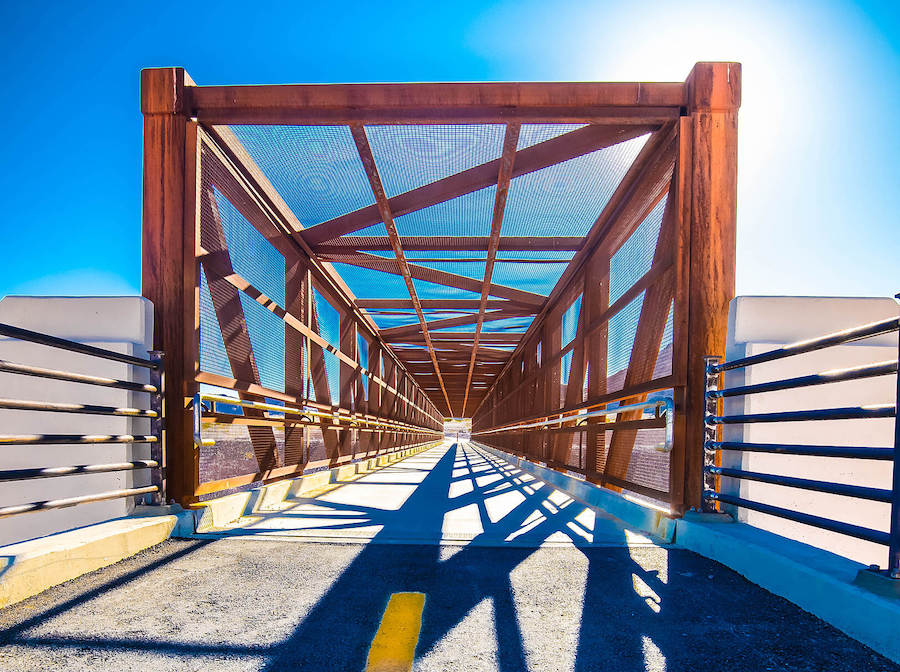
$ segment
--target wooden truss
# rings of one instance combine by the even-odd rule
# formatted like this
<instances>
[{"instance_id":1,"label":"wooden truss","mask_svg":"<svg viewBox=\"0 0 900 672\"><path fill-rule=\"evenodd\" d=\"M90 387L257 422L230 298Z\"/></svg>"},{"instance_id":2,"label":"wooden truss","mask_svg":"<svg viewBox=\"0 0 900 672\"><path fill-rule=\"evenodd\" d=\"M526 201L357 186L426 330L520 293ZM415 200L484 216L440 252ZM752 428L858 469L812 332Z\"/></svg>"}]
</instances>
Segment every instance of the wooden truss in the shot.
<instances>
[{"instance_id":1,"label":"wooden truss","mask_svg":"<svg viewBox=\"0 0 900 672\"><path fill-rule=\"evenodd\" d=\"M142 110L145 116L143 293L156 305L156 344L168 357L168 490L184 502L220 489L298 473L314 462L331 464L434 439L445 416L472 416L474 430L484 432L533 420L560 419L557 428L540 432L493 432L483 440L616 488L625 488L665 501L677 510L699 504L702 427L702 356L722 353L728 304L733 295L735 195L736 115L740 100L740 65L731 63L699 63L684 83L594 83L196 86L180 67L142 72ZM372 204L305 229L230 129L229 124L344 125L348 128L372 192ZM503 235L503 220L512 179L650 134L643 148L586 236L536 238ZM504 123L505 133L500 157L408 191L388 197L365 125ZM273 399L328 411L349 420L273 424L270 417L248 409L244 419L258 470L202 482L186 404L202 383L231 389L247 399ZM612 430L594 421L576 425L579 411L639 401L666 389L675 399L677 441L666 461L665 484L649 484L631 473L637 440L657 426L637 413L618 418ZM280 303L235 271L217 203L217 193L234 207L285 260L285 299ZM399 235L395 218L489 187L497 188L488 236ZM284 324L284 388L265 388L242 300L256 301ZM619 296L610 297L612 259L664 198L664 213L649 269ZM571 252L560 280L548 295L494 281L496 263L557 264L545 252ZM201 370L199 361L200 287L204 275L232 374L228 377ZM344 264L403 277L408 298L357 299L331 264ZM607 371L610 339L620 340L619 321L638 300L640 308L625 370ZM571 123L580 127L518 150L522 123ZM352 418L401 421L416 429L405 434L352 428ZM472 299L421 299L417 281L472 292ZM339 342L324 337L315 293L339 314ZM484 263L484 276L478 279L426 265L441 260ZM574 336L562 343L562 316L581 296ZM378 329L379 315L407 318L407 325ZM530 319L528 329L495 330L497 322ZM360 236L362 229L383 223L387 236ZM325 450L319 461L310 458L312 438ZM471 258L441 256L469 251Z\"/></svg>"}]
</instances>

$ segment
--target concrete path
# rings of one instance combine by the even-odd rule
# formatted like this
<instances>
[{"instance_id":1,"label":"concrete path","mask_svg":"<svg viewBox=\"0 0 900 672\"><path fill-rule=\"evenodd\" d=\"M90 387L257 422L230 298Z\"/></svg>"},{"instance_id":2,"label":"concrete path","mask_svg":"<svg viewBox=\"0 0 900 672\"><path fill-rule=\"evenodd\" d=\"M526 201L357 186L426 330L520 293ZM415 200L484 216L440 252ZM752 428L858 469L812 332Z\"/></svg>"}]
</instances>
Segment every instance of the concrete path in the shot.
<instances>
[{"instance_id":1,"label":"concrete path","mask_svg":"<svg viewBox=\"0 0 900 672\"><path fill-rule=\"evenodd\" d=\"M444 444L367 475L346 481L318 496L286 500L273 511L245 516L210 536L298 537L307 540L322 540L370 543L431 543L491 546L614 546L652 544L649 538L628 529L615 517L589 508L505 461L466 444Z\"/></svg>"},{"instance_id":2,"label":"concrete path","mask_svg":"<svg viewBox=\"0 0 900 672\"><path fill-rule=\"evenodd\" d=\"M0 612L0 670L89 670L93 672L128 670L260 670L373 671L372 640L398 635L408 643L415 671L579 671L670 672L684 670L888 671L900 669L797 607L760 589L724 567L689 552L646 543L626 546L630 534L614 521L599 517L591 523L578 503L552 502L553 491L472 450L447 447L414 457L373 480L354 484L369 489L371 501L355 499L365 491L347 484L310 505L303 529L368 530L376 543L310 543L278 535L272 518L257 522L232 537L167 542L130 559L59 586ZM431 544L450 533L472 535L472 543ZM398 656L402 648L388 641L382 652ZM389 606L403 603L416 607L394 614ZM429 543L402 544L403 533Z\"/></svg>"}]
</instances>

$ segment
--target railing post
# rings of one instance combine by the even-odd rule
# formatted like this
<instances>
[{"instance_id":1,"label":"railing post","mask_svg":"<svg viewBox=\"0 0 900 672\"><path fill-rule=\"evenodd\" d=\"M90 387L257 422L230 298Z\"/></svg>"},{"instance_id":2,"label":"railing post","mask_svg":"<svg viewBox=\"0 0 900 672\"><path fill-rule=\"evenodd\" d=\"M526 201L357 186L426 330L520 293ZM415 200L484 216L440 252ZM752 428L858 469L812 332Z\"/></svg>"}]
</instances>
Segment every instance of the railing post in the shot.
<instances>
[{"instance_id":1,"label":"railing post","mask_svg":"<svg viewBox=\"0 0 900 672\"><path fill-rule=\"evenodd\" d=\"M188 131L191 124L187 88L194 84L182 68L144 69L141 74L141 108L144 118L142 264L142 294L154 305L154 347L166 353L167 374L166 403L168 414L166 431L167 496L181 502L192 496L196 483L196 466L191 442L190 421L184 401L192 395L194 386L195 352L199 344L196 293L197 276L194 229L194 191L189 181L196 176L196 136Z\"/></svg>"},{"instance_id":2,"label":"railing post","mask_svg":"<svg viewBox=\"0 0 900 672\"><path fill-rule=\"evenodd\" d=\"M738 63L697 63L687 79L688 104L686 111L690 118L690 147L685 148L684 158L690 157L690 211L681 215L689 218L689 265L687 273L688 313L687 335L684 446L684 508L700 508L702 499L704 422L704 372L702 365L704 356L712 354L724 355L730 302L734 297L737 165L737 113L741 96L741 69Z\"/></svg>"},{"instance_id":3,"label":"railing post","mask_svg":"<svg viewBox=\"0 0 900 672\"><path fill-rule=\"evenodd\" d=\"M895 404L895 420L893 466L891 507L890 530L889 552L887 573L891 578L900 579L900 369L897 373ZM900 361L900 332L898 332L898 361ZM894 297L900 300L900 293Z\"/></svg>"},{"instance_id":4,"label":"railing post","mask_svg":"<svg viewBox=\"0 0 900 672\"><path fill-rule=\"evenodd\" d=\"M717 476L710 472L709 468L716 466L717 451L711 447L711 442L717 441L718 427L711 422L712 417L718 415L719 399L710 396L709 392L719 389L720 374L711 369L721 362L722 358L718 356L706 356L703 361L705 378L704 399L704 464L702 488L704 496L707 491L717 491ZM701 510L705 512L713 512L717 511L715 502L703 496L701 503Z\"/></svg>"},{"instance_id":5,"label":"railing post","mask_svg":"<svg viewBox=\"0 0 900 672\"><path fill-rule=\"evenodd\" d=\"M156 412L156 417L150 420L150 435L156 437L156 442L150 444L150 458L159 465L151 469L151 483L159 488L157 492L148 495L149 504L156 505L164 504L166 500L165 453L165 385L164 352L152 349L149 353L149 359L157 365L150 369L150 384L156 387L157 392L150 395L150 409Z\"/></svg>"}]
</instances>

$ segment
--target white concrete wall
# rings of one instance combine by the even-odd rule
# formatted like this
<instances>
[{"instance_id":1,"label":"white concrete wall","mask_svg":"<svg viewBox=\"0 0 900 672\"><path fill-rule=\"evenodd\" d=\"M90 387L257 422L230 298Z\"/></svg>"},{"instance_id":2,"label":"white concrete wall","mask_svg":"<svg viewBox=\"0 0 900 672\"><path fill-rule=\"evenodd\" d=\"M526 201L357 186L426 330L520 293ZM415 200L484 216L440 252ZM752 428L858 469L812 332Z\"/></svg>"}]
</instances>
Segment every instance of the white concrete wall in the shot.
<instances>
[{"instance_id":1,"label":"white concrete wall","mask_svg":"<svg viewBox=\"0 0 900 672\"><path fill-rule=\"evenodd\" d=\"M786 344L898 315L898 305L893 299L865 298L785 297L736 297L731 303L726 360L764 352ZM894 419L876 419L726 425L725 440L761 443L784 443L887 447L893 446ZM895 402L896 377L889 376L727 399L725 407L728 414L787 411ZM893 465L886 461L723 452L723 465L761 472L890 489ZM886 531L889 523L889 505L762 483L722 478L722 491L757 501ZM775 380L898 358L897 333L725 373L725 387ZM737 517L752 525L846 556L861 563L885 565L887 554L885 547L741 508Z\"/></svg>"},{"instance_id":2,"label":"white concrete wall","mask_svg":"<svg viewBox=\"0 0 900 672\"><path fill-rule=\"evenodd\" d=\"M143 297L7 297L0 301L0 322L144 358L152 346L153 306ZM0 447L0 469L107 463L150 458L149 444L41 445ZM149 470L140 470L0 483L0 506L62 498L150 484ZM75 434L149 434L149 420L95 415L0 410L0 434L54 433ZM149 408L149 395L122 390L0 373L0 397L17 399ZM0 519L0 546L129 514L134 503L132 498L93 503ZM146 382L149 370L0 336L0 359L60 370Z\"/></svg>"}]
</instances>

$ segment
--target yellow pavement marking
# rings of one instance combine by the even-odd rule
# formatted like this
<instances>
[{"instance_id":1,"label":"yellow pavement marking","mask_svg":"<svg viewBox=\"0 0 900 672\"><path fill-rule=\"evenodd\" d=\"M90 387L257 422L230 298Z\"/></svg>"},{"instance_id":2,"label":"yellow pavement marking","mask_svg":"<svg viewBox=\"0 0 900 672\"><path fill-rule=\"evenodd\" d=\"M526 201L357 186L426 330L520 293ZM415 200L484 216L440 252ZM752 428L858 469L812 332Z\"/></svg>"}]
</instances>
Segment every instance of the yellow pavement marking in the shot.
<instances>
[{"instance_id":1,"label":"yellow pavement marking","mask_svg":"<svg viewBox=\"0 0 900 672\"><path fill-rule=\"evenodd\" d=\"M425 594L416 592L395 593L391 596L368 654L366 672L409 672L412 668L412 664L421 626L421 618L425 600Z\"/></svg>"}]
</instances>

